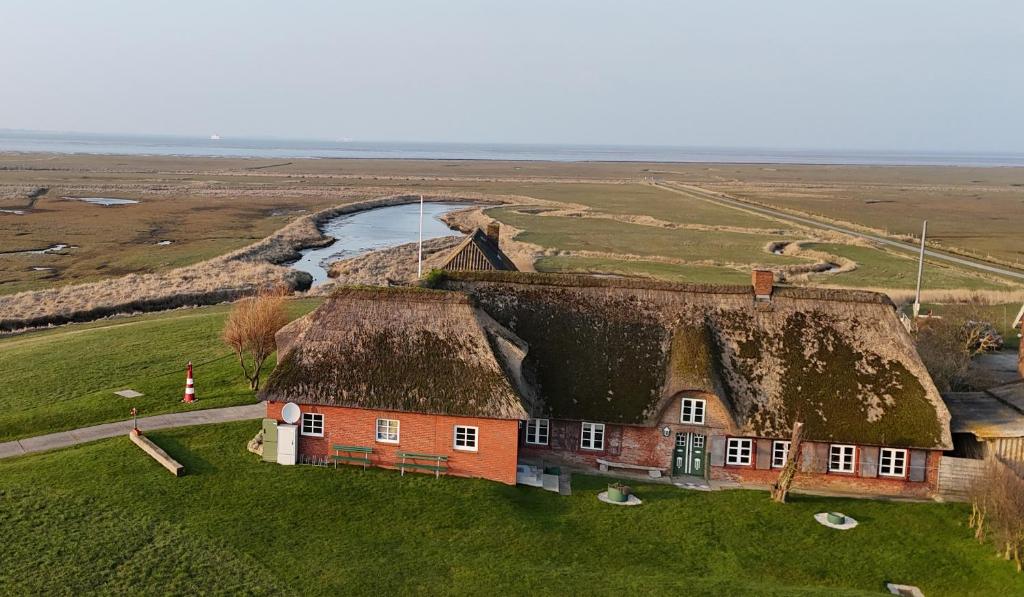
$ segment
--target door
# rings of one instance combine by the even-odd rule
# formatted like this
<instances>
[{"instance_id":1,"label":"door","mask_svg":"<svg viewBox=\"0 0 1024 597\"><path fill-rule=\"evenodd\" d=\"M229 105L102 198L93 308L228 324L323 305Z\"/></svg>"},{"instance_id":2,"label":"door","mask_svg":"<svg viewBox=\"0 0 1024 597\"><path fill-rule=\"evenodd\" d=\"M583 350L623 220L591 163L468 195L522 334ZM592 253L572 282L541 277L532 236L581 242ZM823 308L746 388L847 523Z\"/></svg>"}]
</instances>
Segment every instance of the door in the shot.
<instances>
[{"instance_id":1,"label":"door","mask_svg":"<svg viewBox=\"0 0 1024 597\"><path fill-rule=\"evenodd\" d=\"M681 432L676 434L675 448L673 454L673 475L704 476L706 464L706 438L703 434Z\"/></svg>"}]
</instances>

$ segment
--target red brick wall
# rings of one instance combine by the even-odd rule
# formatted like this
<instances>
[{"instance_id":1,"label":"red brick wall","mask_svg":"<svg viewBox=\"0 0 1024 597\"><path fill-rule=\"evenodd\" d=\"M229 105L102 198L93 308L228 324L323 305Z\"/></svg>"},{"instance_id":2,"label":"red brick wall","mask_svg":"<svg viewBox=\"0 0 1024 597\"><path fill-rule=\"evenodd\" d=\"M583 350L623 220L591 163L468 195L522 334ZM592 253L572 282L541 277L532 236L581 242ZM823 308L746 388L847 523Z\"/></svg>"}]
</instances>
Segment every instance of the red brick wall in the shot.
<instances>
[{"instance_id":1,"label":"red brick wall","mask_svg":"<svg viewBox=\"0 0 1024 597\"><path fill-rule=\"evenodd\" d=\"M937 490L939 460L942 455L942 451L931 451L927 459L925 480L920 482L884 477L861 477L860 472L859 446L854 473L820 473L798 472L794 479L793 487L802 489L821 490L878 495L900 495L923 498L932 496ZM757 469L755 465L740 467L727 465L722 467L714 466L710 467L710 479L725 480L754 485L771 485L778 477L780 469ZM774 441L769 439L756 439L753 452L756 454L758 442L769 442ZM805 442L801 449L811 446L812 442Z\"/></svg>"},{"instance_id":2,"label":"red brick wall","mask_svg":"<svg viewBox=\"0 0 1024 597\"><path fill-rule=\"evenodd\" d=\"M661 421L654 427L628 426L605 424L605 449L600 451L588 450L580 447L581 421L550 420L550 443L546 447L521 444L520 450L524 457L596 469L598 458L616 462L662 468L666 474L671 474L671 463L676 432L695 432L707 435L707 452L710 459L711 436L743 437L740 433L717 426L725 423L721 418L726 416L722 406L717 400L708 399L707 426L685 425L679 423L679 398L666 408ZM920 482L882 477L860 477L859 448L855 474L821 473L797 473L793 487L875 495L904 495L910 497L928 497L935 493L937 486L937 472L941 451L929 452L925 481ZM753 485L769 485L777 479L780 469L756 469L757 444L774 440L754 438L754 464L748 467L724 466L709 466L709 478L716 480L726 480ZM670 429L669 437L665 437L661 431L667 425ZM806 441L805 448L813 444Z\"/></svg>"},{"instance_id":3,"label":"red brick wall","mask_svg":"<svg viewBox=\"0 0 1024 597\"><path fill-rule=\"evenodd\" d=\"M335 444L373 447L372 461L375 466L393 467L398 460L396 453L401 451L448 455L448 475L483 478L515 485L519 421L515 420L472 418L325 406L299 405L302 412L324 413L324 438L299 435L299 451L301 455L322 456L334 454L330 446ZM456 424L478 427L478 452L454 450L454 428ZM399 444L376 442L376 418L396 419L400 421ZM281 421L282 403L269 402L267 408L267 417Z\"/></svg>"},{"instance_id":4,"label":"red brick wall","mask_svg":"<svg viewBox=\"0 0 1024 597\"><path fill-rule=\"evenodd\" d=\"M542 459L547 458L581 466L596 467L598 458L616 462L663 468L666 475L671 473L671 465L676 433L683 432L701 433L709 436L714 433L723 434L732 430L732 420L726 408L716 396L700 392L683 392L676 396L665 406L659 421L654 428L628 425L606 424L605 448L602 452L580 448L581 421L550 420L551 438L547 447L521 444L520 450L524 456ZM680 424L681 402L684 396L706 399L705 425ZM665 437L661 430L666 426L670 428L669 436Z\"/></svg>"}]
</instances>

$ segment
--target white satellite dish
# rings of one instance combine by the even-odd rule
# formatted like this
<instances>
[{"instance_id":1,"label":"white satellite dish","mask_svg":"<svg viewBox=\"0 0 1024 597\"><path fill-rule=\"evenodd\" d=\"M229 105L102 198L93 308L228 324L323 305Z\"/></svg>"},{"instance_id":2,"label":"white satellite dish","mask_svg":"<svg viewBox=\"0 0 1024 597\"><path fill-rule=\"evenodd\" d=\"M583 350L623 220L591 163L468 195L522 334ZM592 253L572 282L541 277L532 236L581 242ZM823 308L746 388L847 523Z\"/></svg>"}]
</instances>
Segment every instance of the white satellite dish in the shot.
<instances>
[{"instance_id":1,"label":"white satellite dish","mask_svg":"<svg viewBox=\"0 0 1024 597\"><path fill-rule=\"evenodd\" d=\"M282 408L282 417L286 423L293 424L299 420L301 413L299 406L295 403L289 402Z\"/></svg>"}]
</instances>

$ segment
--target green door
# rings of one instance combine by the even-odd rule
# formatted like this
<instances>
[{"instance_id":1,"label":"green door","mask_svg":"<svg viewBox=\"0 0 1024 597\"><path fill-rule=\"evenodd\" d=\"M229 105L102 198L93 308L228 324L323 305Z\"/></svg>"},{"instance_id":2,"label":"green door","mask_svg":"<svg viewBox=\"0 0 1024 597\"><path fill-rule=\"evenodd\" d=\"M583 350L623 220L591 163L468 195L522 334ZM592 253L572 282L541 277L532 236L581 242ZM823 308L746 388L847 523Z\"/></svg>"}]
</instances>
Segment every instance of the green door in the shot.
<instances>
[{"instance_id":1,"label":"green door","mask_svg":"<svg viewBox=\"0 0 1024 597\"><path fill-rule=\"evenodd\" d=\"M677 433L673 457L673 475L704 476L706 464L706 438L703 434L689 433Z\"/></svg>"}]
</instances>

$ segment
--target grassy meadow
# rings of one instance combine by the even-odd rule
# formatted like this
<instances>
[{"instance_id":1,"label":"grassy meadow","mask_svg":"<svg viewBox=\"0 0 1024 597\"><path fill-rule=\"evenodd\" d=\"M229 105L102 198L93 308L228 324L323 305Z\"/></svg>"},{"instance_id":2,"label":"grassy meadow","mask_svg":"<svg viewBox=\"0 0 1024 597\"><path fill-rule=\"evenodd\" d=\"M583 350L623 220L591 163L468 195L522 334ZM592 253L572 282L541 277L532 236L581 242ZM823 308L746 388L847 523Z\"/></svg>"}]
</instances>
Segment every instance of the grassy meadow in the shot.
<instances>
[{"instance_id":1,"label":"grassy meadow","mask_svg":"<svg viewBox=\"0 0 1024 597\"><path fill-rule=\"evenodd\" d=\"M0 397L0 441L8 440L126 419L132 406L139 408L140 416L253 403L255 399L243 377L231 350L220 341L220 334L230 306L223 306L178 310L159 314L113 319L0 338L0 382L8 388ZM185 365L190 359L194 365L199 403L191 406L180 403L184 388ZM316 307L320 300L304 299L288 302L290 315L296 317ZM112 393L124 389L133 389L144 393L142 398L126 399Z\"/></svg>"},{"instance_id":2,"label":"grassy meadow","mask_svg":"<svg viewBox=\"0 0 1024 597\"><path fill-rule=\"evenodd\" d=\"M774 240L811 240L834 248L833 254L855 258L862 267L844 274L814 275L800 284L905 289L911 285L913 262L902 255L798 227L793 224L642 184L653 178L684 183L750 200L900 234L917 234L921 218L931 213L931 238L942 246L1011 261L1024 253L1024 244L1011 215L1024 205L1024 169L690 164L487 162L444 160L283 160L133 156L65 156L0 154L0 209L28 210L22 215L0 212L0 295L139 273L161 272L219 255L264 237L298 215L371 196L395 193L525 196L577 209L569 216L551 216L505 208L489 210L491 215L523 231L518 239L542 247L537 267L544 271L580 271L708 282L739 279L735 275L755 265L782 266L812 263L808 258L771 255L764 248ZM935 289L1022 289L1022 285L936 265L927 282ZM65 195L141 199L139 204L105 207L65 199ZM46 248L60 242L72 246L53 253L17 255L8 252ZM28 196L47 188L34 202Z\"/></svg>"},{"instance_id":3,"label":"grassy meadow","mask_svg":"<svg viewBox=\"0 0 1024 597\"><path fill-rule=\"evenodd\" d=\"M971 538L964 505L895 503L796 496L787 505L772 504L766 493L751 491L695 492L664 485L636 485L635 491L645 504L637 508L615 508L595 499L605 482L598 477L574 476L572 497L483 481L350 468L285 467L261 462L243 447L258 429L257 420L154 432L149 435L187 468L185 477L174 478L124 438L114 438L55 452L0 461L0 518L8 541L0 552L0 586L9 594L102 593L175 594L563 594L812 595L845 596L881 594L887 581L919 585L927 596L1024 594L1024 576ZM861 522L853 531L838 532L816 524L813 513L840 510Z\"/></svg>"}]
</instances>

